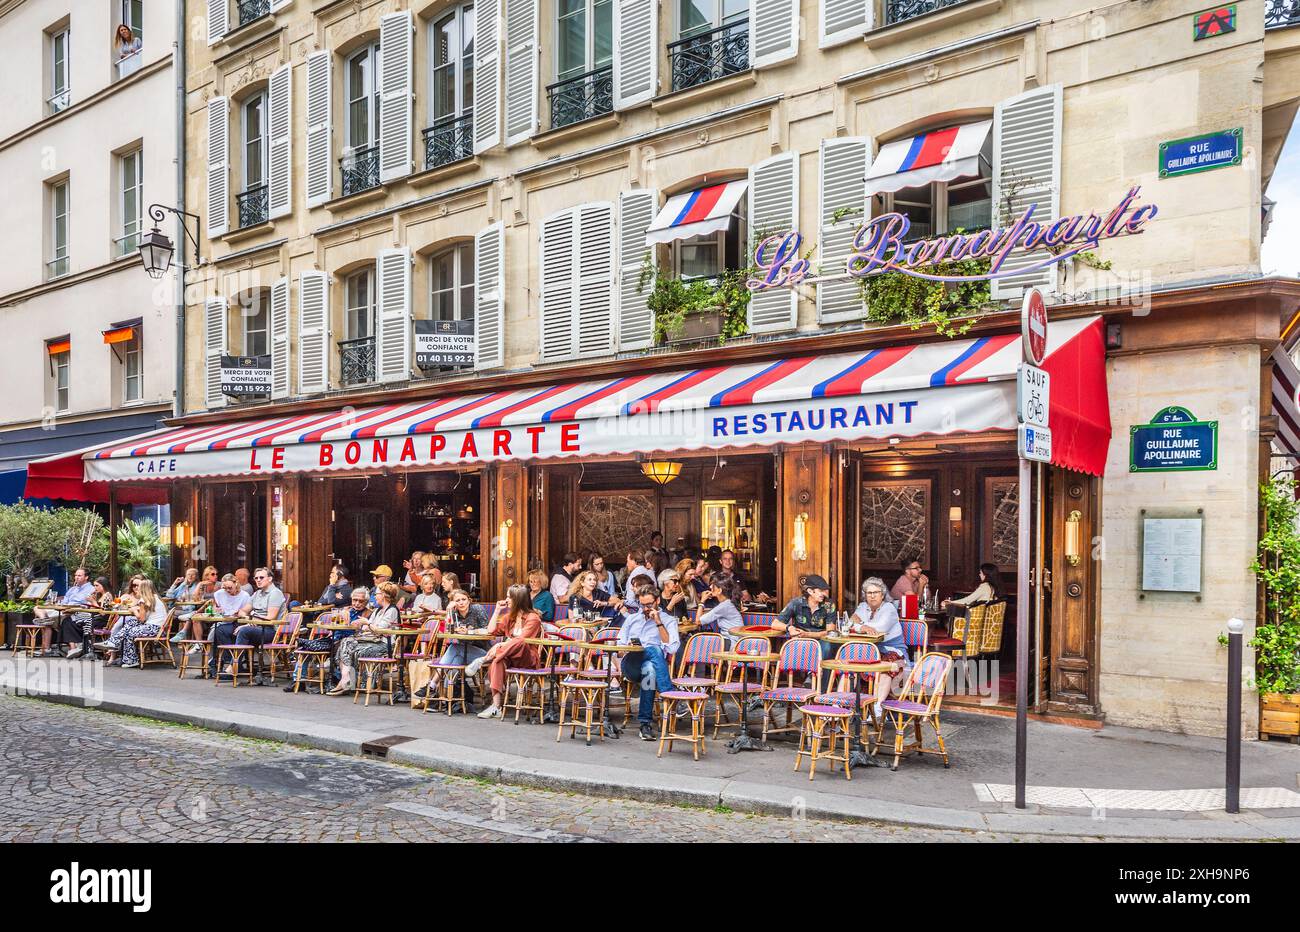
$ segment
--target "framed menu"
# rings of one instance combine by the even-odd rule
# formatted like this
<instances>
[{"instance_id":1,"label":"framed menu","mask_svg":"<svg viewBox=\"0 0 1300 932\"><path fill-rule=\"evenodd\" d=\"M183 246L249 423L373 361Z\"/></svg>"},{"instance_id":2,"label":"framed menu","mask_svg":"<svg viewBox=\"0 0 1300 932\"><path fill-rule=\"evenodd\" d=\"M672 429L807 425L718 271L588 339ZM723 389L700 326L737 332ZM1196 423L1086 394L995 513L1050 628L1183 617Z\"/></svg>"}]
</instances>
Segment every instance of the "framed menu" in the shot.
<instances>
[{"instance_id":1,"label":"framed menu","mask_svg":"<svg viewBox=\"0 0 1300 932\"><path fill-rule=\"evenodd\" d=\"M1142 544L1141 589L1145 592L1168 592L1200 594L1202 585L1203 518L1199 516L1191 517L1162 517L1150 516L1144 513L1142 519Z\"/></svg>"},{"instance_id":2,"label":"framed menu","mask_svg":"<svg viewBox=\"0 0 1300 932\"><path fill-rule=\"evenodd\" d=\"M29 601L40 601L45 599L53 586L52 580L46 579L32 581L24 590L20 596L20 600Z\"/></svg>"}]
</instances>

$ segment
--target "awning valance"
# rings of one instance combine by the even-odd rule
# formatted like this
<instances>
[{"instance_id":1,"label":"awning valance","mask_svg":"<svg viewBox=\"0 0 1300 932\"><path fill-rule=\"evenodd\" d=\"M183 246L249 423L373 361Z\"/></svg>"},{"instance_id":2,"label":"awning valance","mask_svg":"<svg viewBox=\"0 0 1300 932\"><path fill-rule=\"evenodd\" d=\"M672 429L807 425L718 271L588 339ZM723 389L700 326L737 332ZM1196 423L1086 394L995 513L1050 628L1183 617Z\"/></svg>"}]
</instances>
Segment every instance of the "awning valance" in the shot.
<instances>
[{"instance_id":1,"label":"awning valance","mask_svg":"<svg viewBox=\"0 0 1300 932\"><path fill-rule=\"evenodd\" d=\"M730 216L746 191L748 182L742 180L713 185L670 197L647 230L646 243L650 245L669 242L724 231L730 223Z\"/></svg>"},{"instance_id":2,"label":"awning valance","mask_svg":"<svg viewBox=\"0 0 1300 932\"><path fill-rule=\"evenodd\" d=\"M937 130L883 145L866 174L868 195L915 187L935 181L948 181L963 177L974 176L980 174L980 159L991 129L992 121L982 121Z\"/></svg>"},{"instance_id":3,"label":"awning valance","mask_svg":"<svg viewBox=\"0 0 1300 932\"><path fill-rule=\"evenodd\" d=\"M43 495L39 475L74 473L80 464L86 483L154 481L180 478L413 468L497 461L721 449L801 442L935 436L1016 428L1015 372L1021 356L1018 333L975 338L893 346L862 353L824 355L664 372L636 372L619 378L510 390L486 391L368 407L230 421L170 429L35 464L27 495ZM1100 473L1110 434L1099 318L1055 322L1049 330L1047 369L1053 371L1051 426L1065 466Z\"/></svg>"},{"instance_id":4,"label":"awning valance","mask_svg":"<svg viewBox=\"0 0 1300 932\"><path fill-rule=\"evenodd\" d=\"M70 352L70 338L60 338L62 339L51 340L46 342L47 355L52 356Z\"/></svg>"},{"instance_id":5,"label":"awning valance","mask_svg":"<svg viewBox=\"0 0 1300 932\"><path fill-rule=\"evenodd\" d=\"M1300 454L1300 404L1296 396L1300 389L1300 370L1280 345L1272 353L1272 409L1278 420L1274 443L1281 453L1295 455Z\"/></svg>"},{"instance_id":6,"label":"awning valance","mask_svg":"<svg viewBox=\"0 0 1300 932\"><path fill-rule=\"evenodd\" d=\"M120 343L128 342L134 338L137 325L130 324L112 328L102 332L103 342L108 345L112 345Z\"/></svg>"}]
</instances>

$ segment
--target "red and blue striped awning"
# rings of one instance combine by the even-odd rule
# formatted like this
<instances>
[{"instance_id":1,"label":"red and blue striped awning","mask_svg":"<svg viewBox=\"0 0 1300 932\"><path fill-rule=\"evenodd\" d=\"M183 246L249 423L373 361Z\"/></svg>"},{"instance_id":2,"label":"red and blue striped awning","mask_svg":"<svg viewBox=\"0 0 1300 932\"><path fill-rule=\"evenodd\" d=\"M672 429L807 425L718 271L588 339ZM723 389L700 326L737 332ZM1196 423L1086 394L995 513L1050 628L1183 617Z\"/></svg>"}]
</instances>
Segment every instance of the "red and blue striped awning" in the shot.
<instances>
[{"instance_id":1,"label":"red and blue striped awning","mask_svg":"<svg viewBox=\"0 0 1300 932\"><path fill-rule=\"evenodd\" d=\"M682 239L715 233L726 229L730 221L730 217L747 189L747 181L742 180L712 185L671 197L647 230L647 245L671 242Z\"/></svg>"},{"instance_id":2,"label":"red and blue striped awning","mask_svg":"<svg viewBox=\"0 0 1300 932\"><path fill-rule=\"evenodd\" d=\"M982 121L937 130L889 143L881 147L867 174L866 179L869 195L915 187L935 181L947 181L980 174L981 155L985 150L991 127L991 121Z\"/></svg>"}]
</instances>

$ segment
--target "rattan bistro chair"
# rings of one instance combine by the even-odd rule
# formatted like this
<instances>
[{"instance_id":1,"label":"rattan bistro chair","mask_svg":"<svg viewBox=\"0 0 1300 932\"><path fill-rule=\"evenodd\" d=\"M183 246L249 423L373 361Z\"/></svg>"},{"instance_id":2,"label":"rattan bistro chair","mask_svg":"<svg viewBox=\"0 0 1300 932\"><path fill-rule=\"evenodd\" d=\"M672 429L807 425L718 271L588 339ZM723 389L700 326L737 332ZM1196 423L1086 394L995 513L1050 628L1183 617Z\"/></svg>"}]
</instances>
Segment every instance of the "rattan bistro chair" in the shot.
<instances>
[{"instance_id":1,"label":"rattan bistro chair","mask_svg":"<svg viewBox=\"0 0 1300 932\"><path fill-rule=\"evenodd\" d=\"M156 635L134 638L140 669L150 664L170 664L175 667L176 663L170 642L176 623L176 613L173 608L167 614Z\"/></svg>"},{"instance_id":2,"label":"rattan bistro chair","mask_svg":"<svg viewBox=\"0 0 1300 932\"><path fill-rule=\"evenodd\" d=\"M821 673L821 649L818 640L805 637L796 637L789 640L782 646L775 670L772 688L758 694L763 706L763 742L771 734L800 730L793 720L793 711L796 706L809 702L817 692ZM774 708L779 705L785 706L785 725L772 728ZM781 683L782 673L786 678L785 685ZM811 682L812 686L803 686L804 682Z\"/></svg>"},{"instance_id":3,"label":"rattan bistro chair","mask_svg":"<svg viewBox=\"0 0 1300 932\"><path fill-rule=\"evenodd\" d=\"M894 726L894 758L891 769L896 770L902 753L913 751L919 754L936 753L942 756L944 767L949 767L949 759L941 732L939 716L948 676L953 661L950 656L937 652L932 652L923 656L911 671L898 698L885 699L882 703L882 718L878 728L876 750L880 748L886 722ZM935 732L937 748L928 748L923 745L922 723L929 723ZM915 741L904 743L908 723L913 725Z\"/></svg>"},{"instance_id":4,"label":"rattan bistro chair","mask_svg":"<svg viewBox=\"0 0 1300 932\"><path fill-rule=\"evenodd\" d=\"M756 699L767 689L771 662L766 660L738 662L727 660L724 665L723 675L713 687L716 708L715 725L712 738L716 739L721 728L740 727L744 720L744 709L741 696L744 691L749 699ZM754 653L766 656L771 650L770 640L763 637L746 637L739 640L733 650L738 653ZM737 719L733 723L726 715L725 701L731 699L737 709ZM747 669L747 686L742 680L742 673Z\"/></svg>"},{"instance_id":5,"label":"rattan bistro chair","mask_svg":"<svg viewBox=\"0 0 1300 932\"><path fill-rule=\"evenodd\" d=\"M291 669L291 665L285 659L295 652L297 633L301 625L303 616L300 612L291 612L286 615L285 622L276 628L271 641L262 646L262 651L268 658L268 674L272 682L276 680L282 661L286 670Z\"/></svg>"}]
</instances>

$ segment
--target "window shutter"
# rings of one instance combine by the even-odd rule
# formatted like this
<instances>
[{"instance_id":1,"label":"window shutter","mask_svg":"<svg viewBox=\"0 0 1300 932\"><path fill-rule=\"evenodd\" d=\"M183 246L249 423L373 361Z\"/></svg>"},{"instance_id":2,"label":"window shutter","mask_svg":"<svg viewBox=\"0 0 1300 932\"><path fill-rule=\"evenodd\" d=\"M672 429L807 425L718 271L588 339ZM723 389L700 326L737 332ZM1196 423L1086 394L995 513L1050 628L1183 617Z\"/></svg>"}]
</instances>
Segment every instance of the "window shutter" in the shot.
<instances>
[{"instance_id":1,"label":"window shutter","mask_svg":"<svg viewBox=\"0 0 1300 932\"><path fill-rule=\"evenodd\" d=\"M276 399L285 398L290 395L290 383L289 370L290 360L289 331L289 281L287 277L281 277L273 283L271 290L270 322L271 378L271 398Z\"/></svg>"},{"instance_id":2,"label":"window shutter","mask_svg":"<svg viewBox=\"0 0 1300 932\"><path fill-rule=\"evenodd\" d=\"M817 286L818 321L823 323L861 318L865 310L858 279L845 279L846 264L856 232L868 215L865 175L869 165L870 144L863 138L846 137L822 140L820 151L819 236L819 276L840 276L841 280L821 282Z\"/></svg>"},{"instance_id":3,"label":"window shutter","mask_svg":"<svg viewBox=\"0 0 1300 932\"><path fill-rule=\"evenodd\" d=\"M658 52L658 0L613 0L614 59L613 66L613 97L615 109L626 109L653 98L657 90Z\"/></svg>"},{"instance_id":4,"label":"window shutter","mask_svg":"<svg viewBox=\"0 0 1300 932\"><path fill-rule=\"evenodd\" d=\"M230 0L208 0L207 7L207 42L210 46L221 40L229 30L229 6Z\"/></svg>"},{"instance_id":5,"label":"window shutter","mask_svg":"<svg viewBox=\"0 0 1300 932\"><path fill-rule=\"evenodd\" d=\"M298 352L299 356L299 393L304 394L327 391L329 387L330 306L329 301L329 276L324 272L312 270L301 273L299 288Z\"/></svg>"},{"instance_id":6,"label":"window shutter","mask_svg":"<svg viewBox=\"0 0 1300 932\"><path fill-rule=\"evenodd\" d=\"M540 229L540 259L541 277L540 300L540 357L544 362L567 358L572 355L573 338L574 280L573 269L574 253L577 246L574 222L576 213L573 209L557 213L543 220Z\"/></svg>"},{"instance_id":7,"label":"window shutter","mask_svg":"<svg viewBox=\"0 0 1300 932\"><path fill-rule=\"evenodd\" d=\"M783 153L764 160L750 169L748 186L749 248L751 252L761 238L793 230L798 226L798 153ZM793 329L796 324L798 295L793 287L778 287L752 294L748 311L749 332L757 333Z\"/></svg>"},{"instance_id":8,"label":"window shutter","mask_svg":"<svg viewBox=\"0 0 1300 932\"><path fill-rule=\"evenodd\" d=\"M474 259L476 367L482 369L504 365L504 225L499 222L479 232L475 238L475 255Z\"/></svg>"},{"instance_id":9,"label":"window shutter","mask_svg":"<svg viewBox=\"0 0 1300 932\"><path fill-rule=\"evenodd\" d=\"M614 227L615 209L612 203L604 202L580 206L577 210L576 230L579 246L577 252L577 313L573 327L577 337L575 352L584 358L611 354L614 347L614 244Z\"/></svg>"},{"instance_id":10,"label":"window shutter","mask_svg":"<svg viewBox=\"0 0 1300 932\"><path fill-rule=\"evenodd\" d=\"M227 97L216 97L209 100L207 108L208 140L208 181L207 230L210 237L222 235L228 230L228 134L229 124Z\"/></svg>"},{"instance_id":11,"label":"window shutter","mask_svg":"<svg viewBox=\"0 0 1300 932\"><path fill-rule=\"evenodd\" d=\"M410 379L411 351L411 267L409 251L402 248L380 250L377 257L377 330L376 365L378 382L404 381Z\"/></svg>"},{"instance_id":12,"label":"window shutter","mask_svg":"<svg viewBox=\"0 0 1300 932\"><path fill-rule=\"evenodd\" d=\"M291 212L292 172L291 149L291 102L292 68L286 64L273 72L269 81L269 101L268 128L270 140L269 156L268 187L269 217L274 218L287 215Z\"/></svg>"},{"instance_id":13,"label":"window shutter","mask_svg":"<svg viewBox=\"0 0 1300 932\"><path fill-rule=\"evenodd\" d=\"M506 144L511 145L527 139L536 132L538 121L538 94L539 76L538 45L538 0L504 0L506 45L505 60L505 95L506 101L505 120Z\"/></svg>"},{"instance_id":14,"label":"window shutter","mask_svg":"<svg viewBox=\"0 0 1300 932\"><path fill-rule=\"evenodd\" d=\"M226 300L223 296L205 299L204 332L205 401L207 408L223 407L226 403L225 397L221 392L221 358L226 352L227 343L228 311Z\"/></svg>"},{"instance_id":15,"label":"window shutter","mask_svg":"<svg viewBox=\"0 0 1300 932\"><path fill-rule=\"evenodd\" d=\"M862 35L873 27L873 4L867 0L820 0L819 48L823 48L842 43Z\"/></svg>"},{"instance_id":16,"label":"window shutter","mask_svg":"<svg viewBox=\"0 0 1300 932\"><path fill-rule=\"evenodd\" d=\"M760 68L788 60L796 55L799 35L799 0L754 0L750 22L750 50L752 67Z\"/></svg>"},{"instance_id":17,"label":"window shutter","mask_svg":"<svg viewBox=\"0 0 1300 932\"><path fill-rule=\"evenodd\" d=\"M500 37L499 28L502 0L486 0L475 5L473 116L473 137L475 155L489 150L501 143L500 68Z\"/></svg>"},{"instance_id":18,"label":"window shutter","mask_svg":"<svg viewBox=\"0 0 1300 932\"><path fill-rule=\"evenodd\" d=\"M634 190L621 193L619 199L618 243L619 277L618 281L619 303L618 347L623 350L643 349L652 346L654 338L653 316L647 302L654 281L649 277L642 283L644 261L651 249L646 243L646 231L654 217L658 202L657 192L652 190Z\"/></svg>"},{"instance_id":19,"label":"window shutter","mask_svg":"<svg viewBox=\"0 0 1300 932\"><path fill-rule=\"evenodd\" d=\"M332 198L332 145L331 134L332 60L330 51L319 51L307 55L306 74L307 102L306 109L306 203L308 207L319 206Z\"/></svg>"},{"instance_id":20,"label":"window shutter","mask_svg":"<svg viewBox=\"0 0 1300 932\"><path fill-rule=\"evenodd\" d=\"M1003 101L996 106L994 117L992 212L994 225L999 226L1019 215L1030 203L1038 204L1032 221L1043 225L1059 217L1060 151L1062 108L1062 87L1056 84L1033 90ZM1014 271L1046 260L1050 255L1045 249L1028 253L1018 253L1002 266L1002 276L992 282L990 295L996 300L1018 300L1027 286L1052 288L1058 279L1055 265L1020 274Z\"/></svg>"},{"instance_id":21,"label":"window shutter","mask_svg":"<svg viewBox=\"0 0 1300 932\"><path fill-rule=\"evenodd\" d=\"M385 182L408 175L412 168L413 101L412 77L413 57L413 27L411 11L383 15L380 22L381 73L380 88L380 181Z\"/></svg>"}]
</instances>

